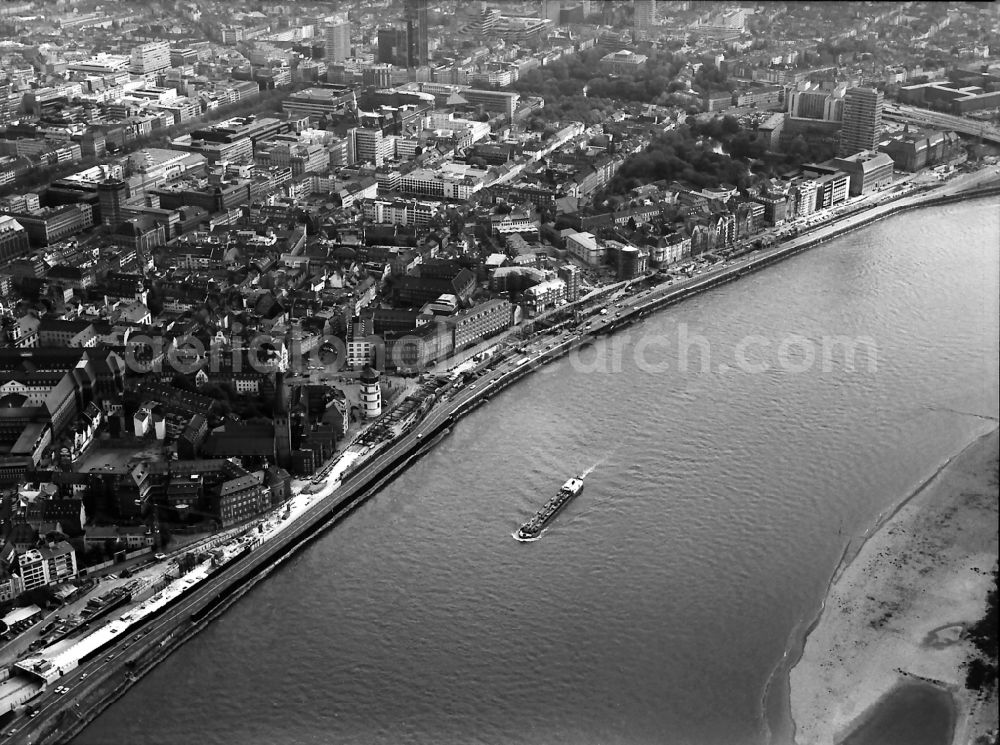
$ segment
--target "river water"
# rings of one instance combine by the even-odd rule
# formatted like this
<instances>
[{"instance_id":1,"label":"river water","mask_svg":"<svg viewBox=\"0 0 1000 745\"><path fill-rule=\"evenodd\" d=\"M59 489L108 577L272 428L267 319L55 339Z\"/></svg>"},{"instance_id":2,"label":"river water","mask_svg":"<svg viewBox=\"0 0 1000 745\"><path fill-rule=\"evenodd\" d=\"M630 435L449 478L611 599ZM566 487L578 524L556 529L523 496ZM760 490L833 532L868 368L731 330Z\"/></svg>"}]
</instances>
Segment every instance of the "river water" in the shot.
<instances>
[{"instance_id":1,"label":"river water","mask_svg":"<svg viewBox=\"0 0 1000 745\"><path fill-rule=\"evenodd\" d=\"M461 422L439 446L375 498L257 587L214 624L148 675L77 738L76 743L354 743L599 745L657 743L731 745L788 742L787 670L822 602L828 581L846 547L972 439L991 429L998 414L998 295L1000 223L993 201L981 200L900 215L675 306L528 377ZM591 468L583 493L560 514L538 542L521 545L510 536L567 478ZM856 353L852 368L836 338L852 340Z\"/></svg>"}]
</instances>

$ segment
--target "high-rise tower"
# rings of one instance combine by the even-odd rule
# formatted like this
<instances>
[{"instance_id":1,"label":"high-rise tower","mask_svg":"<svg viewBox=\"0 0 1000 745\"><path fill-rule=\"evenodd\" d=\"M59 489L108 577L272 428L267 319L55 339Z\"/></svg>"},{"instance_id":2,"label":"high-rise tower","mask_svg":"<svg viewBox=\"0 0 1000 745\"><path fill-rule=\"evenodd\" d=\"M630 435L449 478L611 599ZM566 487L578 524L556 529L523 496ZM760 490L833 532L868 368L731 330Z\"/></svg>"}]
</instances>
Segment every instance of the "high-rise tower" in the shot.
<instances>
[{"instance_id":1,"label":"high-rise tower","mask_svg":"<svg viewBox=\"0 0 1000 745\"><path fill-rule=\"evenodd\" d=\"M429 61L428 24L427 0L404 0L404 19L406 23L408 50L407 66L412 68L426 66Z\"/></svg>"},{"instance_id":2,"label":"high-rise tower","mask_svg":"<svg viewBox=\"0 0 1000 745\"><path fill-rule=\"evenodd\" d=\"M377 43L378 51L377 62L382 63L387 63L402 67L407 67L409 50L408 36L406 28L387 27L378 29L377 34Z\"/></svg>"},{"instance_id":3,"label":"high-rise tower","mask_svg":"<svg viewBox=\"0 0 1000 745\"><path fill-rule=\"evenodd\" d=\"M842 126L838 155L842 157L864 151L875 150L882 131L883 92L870 88L852 88L847 90L844 96Z\"/></svg>"},{"instance_id":4,"label":"high-rise tower","mask_svg":"<svg viewBox=\"0 0 1000 745\"><path fill-rule=\"evenodd\" d=\"M102 224L115 228L124 220L123 208L127 198L128 185L124 181L117 179L108 179L98 184L98 197Z\"/></svg>"},{"instance_id":5,"label":"high-rise tower","mask_svg":"<svg viewBox=\"0 0 1000 745\"><path fill-rule=\"evenodd\" d=\"M657 15L656 0L634 0L634 20L633 39L638 40L648 38L651 32L651 27L656 23Z\"/></svg>"},{"instance_id":6,"label":"high-rise tower","mask_svg":"<svg viewBox=\"0 0 1000 745\"><path fill-rule=\"evenodd\" d=\"M333 23L326 27L325 38L325 59L328 64L339 62L351 56L351 29L349 21L344 20Z\"/></svg>"},{"instance_id":7,"label":"high-rise tower","mask_svg":"<svg viewBox=\"0 0 1000 745\"><path fill-rule=\"evenodd\" d=\"M560 22L561 7L562 5L561 0L540 0L540 17L544 19L550 19L555 25Z\"/></svg>"}]
</instances>

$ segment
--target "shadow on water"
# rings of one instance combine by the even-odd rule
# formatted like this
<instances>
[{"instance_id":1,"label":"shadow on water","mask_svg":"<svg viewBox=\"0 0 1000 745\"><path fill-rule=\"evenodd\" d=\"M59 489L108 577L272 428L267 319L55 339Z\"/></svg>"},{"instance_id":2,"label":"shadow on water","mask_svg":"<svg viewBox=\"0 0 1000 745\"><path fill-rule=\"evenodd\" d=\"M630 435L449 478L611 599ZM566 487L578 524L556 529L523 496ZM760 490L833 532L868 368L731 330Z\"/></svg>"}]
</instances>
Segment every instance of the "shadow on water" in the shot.
<instances>
[{"instance_id":1,"label":"shadow on water","mask_svg":"<svg viewBox=\"0 0 1000 745\"><path fill-rule=\"evenodd\" d=\"M840 741L839 745L947 745L951 742L955 720L954 700L949 692L929 684L921 683L907 683L894 689L879 701L865 717L863 722L849 735Z\"/></svg>"}]
</instances>

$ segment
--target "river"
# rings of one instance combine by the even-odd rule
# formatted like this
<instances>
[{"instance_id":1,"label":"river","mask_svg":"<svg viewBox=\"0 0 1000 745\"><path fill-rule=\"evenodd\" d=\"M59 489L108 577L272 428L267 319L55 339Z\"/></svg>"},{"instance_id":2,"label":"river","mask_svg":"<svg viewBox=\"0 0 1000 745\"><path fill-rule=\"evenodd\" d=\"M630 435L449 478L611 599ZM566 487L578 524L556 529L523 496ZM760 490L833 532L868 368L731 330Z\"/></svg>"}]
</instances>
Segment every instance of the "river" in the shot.
<instances>
[{"instance_id":1,"label":"river","mask_svg":"<svg viewBox=\"0 0 1000 745\"><path fill-rule=\"evenodd\" d=\"M526 378L458 424L449 437L390 486L264 582L128 692L75 740L79 745L113 743L463 743L764 745L788 740L787 673L844 549L998 416L998 295L1000 223L993 199L923 209L896 216L668 309ZM592 468L583 492L535 543L519 544L510 536L568 477ZM856 348L852 367L843 353L845 338Z\"/></svg>"}]
</instances>

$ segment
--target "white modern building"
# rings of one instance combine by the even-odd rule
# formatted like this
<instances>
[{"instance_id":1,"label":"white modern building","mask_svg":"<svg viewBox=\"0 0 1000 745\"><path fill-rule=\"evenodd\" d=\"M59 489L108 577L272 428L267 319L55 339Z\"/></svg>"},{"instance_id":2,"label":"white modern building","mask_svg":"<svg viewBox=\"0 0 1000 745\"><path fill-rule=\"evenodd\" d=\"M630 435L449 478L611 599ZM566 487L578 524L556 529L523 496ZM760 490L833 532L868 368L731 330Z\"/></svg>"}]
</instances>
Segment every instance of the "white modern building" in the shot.
<instances>
[{"instance_id":1,"label":"white modern building","mask_svg":"<svg viewBox=\"0 0 1000 745\"><path fill-rule=\"evenodd\" d=\"M78 569L75 551L68 542L64 541L26 551L18 556L19 569L26 591L58 582L70 580L77 576Z\"/></svg>"},{"instance_id":2,"label":"white modern building","mask_svg":"<svg viewBox=\"0 0 1000 745\"><path fill-rule=\"evenodd\" d=\"M130 64L131 58L126 55L116 55L104 53L100 53L87 59L67 63L67 71L96 75L99 76L110 75L114 73L127 71Z\"/></svg>"},{"instance_id":3,"label":"white modern building","mask_svg":"<svg viewBox=\"0 0 1000 745\"><path fill-rule=\"evenodd\" d=\"M566 302L566 284L564 280L559 278L544 281L526 290L523 295L525 303L532 314L537 314L548 308L559 306Z\"/></svg>"},{"instance_id":4,"label":"white modern building","mask_svg":"<svg viewBox=\"0 0 1000 745\"><path fill-rule=\"evenodd\" d=\"M405 193L459 200L465 200L484 186L489 173L485 170L457 163L445 163L434 170L423 168L417 169L401 177L400 190Z\"/></svg>"}]
</instances>

